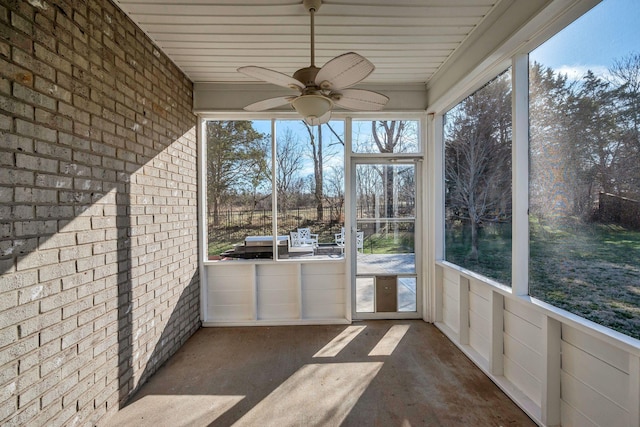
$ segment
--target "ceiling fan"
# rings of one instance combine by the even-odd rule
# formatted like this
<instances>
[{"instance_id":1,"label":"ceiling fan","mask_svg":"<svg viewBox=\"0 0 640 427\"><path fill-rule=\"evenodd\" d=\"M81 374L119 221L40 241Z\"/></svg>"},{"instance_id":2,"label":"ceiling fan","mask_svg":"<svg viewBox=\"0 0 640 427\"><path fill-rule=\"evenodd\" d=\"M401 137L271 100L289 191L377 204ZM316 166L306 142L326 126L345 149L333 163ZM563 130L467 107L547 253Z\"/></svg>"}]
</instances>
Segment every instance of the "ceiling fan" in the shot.
<instances>
[{"instance_id":1,"label":"ceiling fan","mask_svg":"<svg viewBox=\"0 0 640 427\"><path fill-rule=\"evenodd\" d=\"M244 107L246 111L263 111L289 103L298 113L302 115L306 123L313 126L329 122L334 105L348 110L367 111L377 111L382 109L390 98L374 91L359 89L347 89L366 78L375 68L371 62L357 53L351 52L333 58L320 68L315 66L314 37L314 16L321 6L321 0L303 0L303 4L310 14L311 32L310 66L297 70L292 77L274 70L256 66L239 67L237 71L254 78L280 86L287 87L298 91L299 95L284 96L263 100Z\"/></svg>"}]
</instances>

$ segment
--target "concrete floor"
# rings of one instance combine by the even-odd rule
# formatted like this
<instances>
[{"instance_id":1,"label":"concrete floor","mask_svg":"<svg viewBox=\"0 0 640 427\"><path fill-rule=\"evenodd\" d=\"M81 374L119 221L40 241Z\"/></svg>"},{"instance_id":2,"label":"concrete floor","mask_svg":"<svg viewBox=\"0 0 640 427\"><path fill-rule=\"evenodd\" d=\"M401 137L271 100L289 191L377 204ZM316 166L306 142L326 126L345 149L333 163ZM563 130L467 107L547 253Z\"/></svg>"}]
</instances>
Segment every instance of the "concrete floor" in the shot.
<instances>
[{"instance_id":1,"label":"concrete floor","mask_svg":"<svg viewBox=\"0 0 640 427\"><path fill-rule=\"evenodd\" d=\"M535 426L533 422L432 325L419 321L366 321L349 325L230 328L202 328L144 385L127 406L109 420L108 426L360 426Z\"/></svg>"}]
</instances>

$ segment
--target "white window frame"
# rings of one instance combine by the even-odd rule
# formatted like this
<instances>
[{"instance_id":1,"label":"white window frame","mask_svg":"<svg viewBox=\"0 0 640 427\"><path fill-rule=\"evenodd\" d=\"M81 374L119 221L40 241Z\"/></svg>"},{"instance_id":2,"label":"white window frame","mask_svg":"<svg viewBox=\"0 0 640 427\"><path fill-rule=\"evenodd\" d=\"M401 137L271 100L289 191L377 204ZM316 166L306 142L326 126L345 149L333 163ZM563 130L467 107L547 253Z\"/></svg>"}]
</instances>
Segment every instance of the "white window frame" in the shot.
<instances>
[{"instance_id":1,"label":"white window frame","mask_svg":"<svg viewBox=\"0 0 640 427\"><path fill-rule=\"evenodd\" d=\"M203 113L198 116L199 199L200 209L198 210L200 218L200 258L202 265L209 264L208 253L207 212L206 183L206 121L271 120L271 132L272 160L275 165L275 123L279 120L297 120L301 118L294 112L278 112L256 113L234 112L217 112L215 113ZM353 156L360 158L382 158L391 155L384 153L352 153L352 144L351 125L353 120L413 120L418 122L419 151L415 153L393 153L392 156L400 158L424 158L425 146L425 112L381 112L376 114L368 113L348 113L336 112L333 116L333 120L343 120L345 124L345 150L344 157L345 179L345 218L350 218L349 205L349 185L350 163ZM277 203L275 180L275 174L272 170L273 221L272 236L277 236ZM297 260L288 260L278 259L274 237L273 249L274 256L273 261L284 262L293 262ZM304 262L313 262L313 259L305 259ZM243 260L243 262L256 262L253 260ZM345 246L345 253L348 253L349 248ZM334 260L339 263L342 260Z\"/></svg>"},{"instance_id":2,"label":"white window frame","mask_svg":"<svg viewBox=\"0 0 640 427\"><path fill-rule=\"evenodd\" d=\"M557 19L538 31L535 37L528 37L516 46L503 46L504 52L491 65L472 73L472 77L462 85L456 86L427 109L429 126L427 146L430 151L427 157L431 183L431 196L428 203L439 208L433 211L429 223L434 235L427 252L426 269L428 291L431 297L429 320L435 322L439 319L435 288L438 281L436 267L437 263L445 263L455 267L467 274L475 275L501 292L512 294L525 302L534 304L562 319L569 318L583 328L590 330L596 329L616 341L620 340L626 345L635 346L635 339L540 300L529 296L529 225L528 221L529 163L529 53L552 37L600 1L584 0L567 9ZM511 66L512 68L512 203L513 209L512 232L512 286L506 286L482 275L447 262L444 258L444 152L443 118L446 112Z\"/></svg>"}]
</instances>

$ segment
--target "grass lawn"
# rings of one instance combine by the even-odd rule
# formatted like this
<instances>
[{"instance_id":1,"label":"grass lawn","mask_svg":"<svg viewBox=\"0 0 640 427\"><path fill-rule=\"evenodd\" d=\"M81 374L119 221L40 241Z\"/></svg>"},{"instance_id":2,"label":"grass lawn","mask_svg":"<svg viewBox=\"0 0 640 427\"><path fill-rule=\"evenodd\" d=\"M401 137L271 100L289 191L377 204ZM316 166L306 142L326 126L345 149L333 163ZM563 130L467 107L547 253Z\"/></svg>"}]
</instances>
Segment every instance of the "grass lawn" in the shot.
<instances>
[{"instance_id":1,"label":"grass lawn","mask_svg":"<svg viewBox=\"0 0 640 427\"><path fill-rule=\"evenodd\" d=\"M272 224L269 222L265 222L259 225L245 225L210 227L209 232L208 254L211 256L218 255L227 250L232 249L234 245L243 244L245 237L250 235L271 236L272 230ZM322 222L307 222L299 225L302 227L309 227L313 233L319 233L319 242L334 242L336 233L340 231L339 225ZM296 224L280 225L280 235L288 235L289 231L295 231L297 227Z\"/></svg>"},{"instance_id":2,"label":"grass lawn","mask_svg":"<svg viewBox=\"0 0 640 427\"><path fill-rule=\"evenodd\" d=\"M626 230L618 225L586 224L576 221L570 221L562 225L543 224L532 217L530 224L530 294L534 297L640 340L640 232ZM479 249L479 258L477 262L467 259L470 247L470 236L460 227L446 232L446 260L460 265L506 284L510 284L511 256L511 238L510 225L481 230Z\"/></svg>"},{"instance_id":3,"label":"grass lawn","mask_svg":"<svg viewBox=\"0 0 640 427\"><path fill-rule=\"evenodd\" d=\"M530 251L530 294L535 297L584 317L595 322L640 339L640 232L626 230L618 226L597 224L591 224L578 227L567 226L555 228L532 221Z\"/></svg>"},{"instance_id":4,"label":"grass lawn","mask_svg":"<svg viewBox=\"0 0 640 427\"><path fill-rule=\"evenodd\" d=\"M413 231L398 230L397 234L383 227L383 231L365 236L363 249L365 253L380 254L414 253L414 235ZM211 227L209 236L208 252L210 256L220 254L238 244L242 244L246 235L270 235L271 224L259 227L250 225L230 227ZM320 243L330 243L335 241L335 234L340 231L340 225L317 222L309 222L304 224L305 227L310 227L313 233L319 233L318 239ZM286 230L294 231L296 228L294 224L289 226L281 226L282 234L287 234Z\"/></svg>"},{"instance_id":5,"label":"grass lawn","mask_svg":"<svg viewBox=\"0 0 640 427\"><path fill-rule=\"evenodd\" d=\"M363 244L363 252L373 254L392 254L413 253L415 252L414 239L414 234L410 232L399 232L395 237L392 232L387 233L377 233L365 237Z\"/></svg>"},{"instance_id":6,"label":"grass lawn","mask_svg":"<svg viewBox=\"0 0 640 427\"><path fill-rule=\"evenodd\" d=\"M471 244L471 235L469 229L461 226L446 230L445 237L446 260L507 285L511 284L511 224L496 224L479 230L479 245L478 249L479 255L478 260L469 259Z\"/></svg>"}]
</instances>

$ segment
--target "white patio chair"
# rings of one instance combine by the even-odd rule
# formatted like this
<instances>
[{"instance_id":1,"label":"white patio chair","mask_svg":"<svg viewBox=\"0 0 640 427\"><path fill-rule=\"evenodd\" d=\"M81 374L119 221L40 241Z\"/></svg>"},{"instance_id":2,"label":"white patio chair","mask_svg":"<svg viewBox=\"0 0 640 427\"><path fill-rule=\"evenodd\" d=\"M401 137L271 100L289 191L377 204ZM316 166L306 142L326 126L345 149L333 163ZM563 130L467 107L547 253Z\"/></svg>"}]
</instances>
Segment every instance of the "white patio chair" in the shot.
<instances>
[{"instance_id":1,"label":"white patio chair","mask_svg":"<svg viewBox=\"0 0 640 427\"><path fill-rule=\"evenodd\" d=\"M314 246L314 247L317 246L318 242L318 234L312 234L310 228L298 228L297 230L298 238L301 244L310 244Z\"/></svg>"},{"instance_id":2,"label":"white patio chair","mask_svg":"<svg viewBox=\"0 0 640 427\"><path fill-rule=\"evenodd\" d=\"M342 253L344 254L345 240L345 230L343 226L340 233L335 233L335 244L340 248Z\"/></svg>"},{"instance_id":3,"label":"white patio chair","mask_svg":"<svg viewBox=\"0 0 640 427\"><path fill-rule=\"evenodd\" d=\"M364 252L363 248L364 246L364 232L360 231L356 232L356 247L358 251L360 251Z\"/></svg>"},{"instance_id":4,"label":"white patio chair","mask_svg":"<svg viewBox=\"0 0 640 427\"><path fill-rule=\"evenodd\" d=\"M296 247L301 246L301 244L299 238L298 232L290 232L290 246L292 247Z\"/></svg>"}]
</instances>

